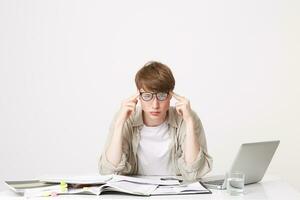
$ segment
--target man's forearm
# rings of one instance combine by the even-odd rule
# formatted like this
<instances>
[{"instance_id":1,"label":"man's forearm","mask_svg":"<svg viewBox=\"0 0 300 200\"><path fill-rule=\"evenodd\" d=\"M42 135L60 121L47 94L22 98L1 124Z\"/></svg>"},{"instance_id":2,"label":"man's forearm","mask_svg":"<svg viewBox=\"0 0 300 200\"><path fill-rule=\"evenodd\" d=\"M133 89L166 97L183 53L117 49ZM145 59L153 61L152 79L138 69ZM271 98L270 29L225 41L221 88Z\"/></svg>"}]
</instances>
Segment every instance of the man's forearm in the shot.
<instances>
[{"instance_id":1,"label":"man's forearm","mask_svg":"<svg viewBox=\"0 0 300 200\"><path fill-rule=\"evenodd\" d=\"M200 150L200 145L197 137L194 130L194 122L195 121L191 120L187 122L186 123L186 131L185 142L184 147L185 145L184 151L184 155L185 161L187 164L191 164L196 158Z\"/></svg>"},{"instance_id":2,"label":"man's forearm","mask_svg":"<svg viewBox=\"0 0 300 200\"><path fill-rule=\"evenodd\" d=\"M124 123L125 122L117 122L115 125L113 135L110 143L107 150L106 151L106 157L109 162L115 166L116 166L120 163L122 154L122 130Z\"/></svg>"}]
</instances>

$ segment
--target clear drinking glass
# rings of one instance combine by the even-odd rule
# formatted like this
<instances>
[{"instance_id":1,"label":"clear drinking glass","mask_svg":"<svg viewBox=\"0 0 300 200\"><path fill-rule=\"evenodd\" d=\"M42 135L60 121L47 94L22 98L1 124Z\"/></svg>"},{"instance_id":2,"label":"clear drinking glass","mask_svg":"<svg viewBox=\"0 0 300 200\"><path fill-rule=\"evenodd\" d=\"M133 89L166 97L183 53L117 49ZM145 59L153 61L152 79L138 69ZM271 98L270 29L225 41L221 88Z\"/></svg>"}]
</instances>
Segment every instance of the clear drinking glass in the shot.
<instances>
[{"instance_id":1,"label":"clear drinking glass","mask_svg":"<svg viewBox=\"0 0 300 200\"><path fill-rule=\"evenodd\" d=\"M244 191L244 189L245 175L243 173L239 172L231 172L227 174L227 185L226 183L227 192L231 195L238 196L243 195Z\"/></svg>"}]
</instances>

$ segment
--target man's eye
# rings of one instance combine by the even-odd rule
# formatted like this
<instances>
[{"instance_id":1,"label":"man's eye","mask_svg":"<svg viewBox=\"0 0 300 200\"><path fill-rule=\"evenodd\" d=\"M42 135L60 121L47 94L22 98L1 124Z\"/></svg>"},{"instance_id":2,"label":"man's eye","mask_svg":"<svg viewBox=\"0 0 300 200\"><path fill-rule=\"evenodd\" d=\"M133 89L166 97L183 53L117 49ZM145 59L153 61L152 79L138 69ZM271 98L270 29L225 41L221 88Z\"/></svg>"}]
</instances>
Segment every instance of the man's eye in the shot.
<instances>
[{"instance_id":1,"label":"man's eye","mask_svg":"<svg viewBox=\"0 0 300 200\"><path fill-rule=\"evenodd\" d=\"M149 94L143 94L143 97L145 98L149 98L153 95Z\"/></svg>"},{"instance_id":2,"label":"man's eye","mask_svg":"<svg viewBox=\"0 0 300 200\"><path fill-rule=\"evenodd\" d=\"M158 93L156 94L160 97L166 97L167 95L167 93Z\"/></svg>"}]
</instances>

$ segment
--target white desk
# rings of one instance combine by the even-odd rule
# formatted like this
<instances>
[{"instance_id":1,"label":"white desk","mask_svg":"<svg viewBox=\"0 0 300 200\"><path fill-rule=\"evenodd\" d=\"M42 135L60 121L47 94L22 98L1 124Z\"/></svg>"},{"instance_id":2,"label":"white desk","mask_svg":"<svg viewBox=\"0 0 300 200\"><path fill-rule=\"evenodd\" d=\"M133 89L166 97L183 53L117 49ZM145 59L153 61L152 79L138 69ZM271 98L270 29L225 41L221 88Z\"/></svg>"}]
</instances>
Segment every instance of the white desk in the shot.
<instances>
[{"instance_id":1,"label":"white desk","mask_svg":"<svg viewBox=\"0 0 300 200\"><path fill-rule=\"evenodd\" d=\"M128 195L118 194L104 194L99 196L89 195L72 195L52 197L34 198L30 198L30 200L42 199L45 200L60 200L64 199L73 200L83 200L87 199L91 200L108 199L177 199L210 200L225 200L229 199L238 200L249 200L247 199L256 200L264 200L268 199L273 200L282 200L286 199L291 200L300 200L300 193L284 181L274 177L265 177L262 182L245 186L245 194L242 196L231 196L227 194L225 190L212 190L212 194L183 195L157 196L144 197ZM15 193L9 190L0 192L0 200L18 200L25 199L24 197L16 195Z\"/></svg>"}]
</instances>

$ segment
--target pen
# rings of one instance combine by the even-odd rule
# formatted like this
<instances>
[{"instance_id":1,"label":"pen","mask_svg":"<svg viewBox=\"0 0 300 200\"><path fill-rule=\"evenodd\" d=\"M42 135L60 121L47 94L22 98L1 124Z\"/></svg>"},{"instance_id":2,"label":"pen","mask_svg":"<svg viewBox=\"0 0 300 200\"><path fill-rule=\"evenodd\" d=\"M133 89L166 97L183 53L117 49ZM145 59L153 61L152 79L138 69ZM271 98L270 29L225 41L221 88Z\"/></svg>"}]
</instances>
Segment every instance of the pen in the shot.
<instances>
[{"instance_id":1,"label":"pen","mask_svg":"<svg viewBox=\"0 0 300 200\"><path fill-rule=\"evenodd\" d=\"M180 182L182 182L182 180L175 177L163 177L159 179L163 181L172 180L176 180Z\"/></svg>"}]
</instances>

